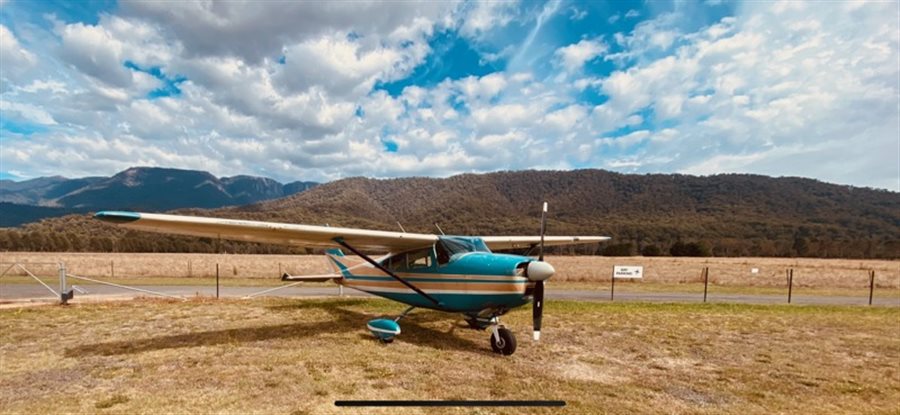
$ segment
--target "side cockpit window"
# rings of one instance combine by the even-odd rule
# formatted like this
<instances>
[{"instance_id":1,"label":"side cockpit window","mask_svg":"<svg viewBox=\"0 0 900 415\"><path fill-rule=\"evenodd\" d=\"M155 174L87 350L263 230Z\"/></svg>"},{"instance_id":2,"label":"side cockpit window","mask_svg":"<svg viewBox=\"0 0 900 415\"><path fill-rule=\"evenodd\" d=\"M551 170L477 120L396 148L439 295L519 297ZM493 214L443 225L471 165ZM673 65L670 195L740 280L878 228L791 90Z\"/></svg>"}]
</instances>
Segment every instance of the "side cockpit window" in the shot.
<instances>
[{"instance_id":1,"label":"side cockpit window","mask_svg":"<svg viewBox=\"0 0 900 415\"><path fill-rule=\"evenodd\" d=\"M451 254L446 248L442 242L443 241L439 241L435 246L437 261L438 265L443 265L449 263Z\"/></svg>"},{"instance_id":2,"label":"side cockpit window","mask_svg":"<svg viewBox=\"0 0 900 415\"><path fill-rule=\"evenodd\" d=\"M386 259L383 264L389 269L396 271L412 271L418 269L425 269L430 268L433 264L432 247L398 254Z\"/></svg>"}]
</instances>

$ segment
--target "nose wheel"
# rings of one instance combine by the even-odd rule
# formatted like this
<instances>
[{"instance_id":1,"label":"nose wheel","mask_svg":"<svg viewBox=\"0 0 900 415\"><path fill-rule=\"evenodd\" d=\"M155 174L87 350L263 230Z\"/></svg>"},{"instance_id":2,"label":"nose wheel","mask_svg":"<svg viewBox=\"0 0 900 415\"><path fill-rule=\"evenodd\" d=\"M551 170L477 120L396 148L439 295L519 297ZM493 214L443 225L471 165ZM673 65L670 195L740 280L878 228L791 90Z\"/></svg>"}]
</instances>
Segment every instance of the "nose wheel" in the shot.
<instances>
[{"instance_id":1,"label":"nose wheel","mask_svg":"<svg viewBox=\"0 0 900 415\"><path fill-rule=\"evenodd\" d=\"M510 330L502 326L495 326L493 328L491 338L490 338L492 350L496 353L503 355L511 355L515 352L517 345L515 337Z\"/></svg>"}]
</instances>

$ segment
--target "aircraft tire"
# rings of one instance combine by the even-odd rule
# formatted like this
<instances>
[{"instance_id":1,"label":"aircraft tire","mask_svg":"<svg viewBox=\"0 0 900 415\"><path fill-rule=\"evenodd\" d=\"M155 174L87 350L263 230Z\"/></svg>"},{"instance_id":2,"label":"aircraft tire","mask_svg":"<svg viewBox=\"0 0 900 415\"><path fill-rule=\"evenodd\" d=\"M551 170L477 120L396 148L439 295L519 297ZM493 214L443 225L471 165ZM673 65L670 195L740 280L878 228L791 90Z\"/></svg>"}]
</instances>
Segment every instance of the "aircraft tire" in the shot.
<instances>
[{"instance_id":1,"label":"aircraft tire","mask_svg":"<svg viewBox=\"0 0 900 415\"><path fill-rule=\"evenodd\" d=\"M492 334L490 338L492 350L496 353L503 355L512 355L515 351L517 347L516 340L512 332L504 327L500 327L498 330L499 340Z\"/></svg>"}]
</instances>

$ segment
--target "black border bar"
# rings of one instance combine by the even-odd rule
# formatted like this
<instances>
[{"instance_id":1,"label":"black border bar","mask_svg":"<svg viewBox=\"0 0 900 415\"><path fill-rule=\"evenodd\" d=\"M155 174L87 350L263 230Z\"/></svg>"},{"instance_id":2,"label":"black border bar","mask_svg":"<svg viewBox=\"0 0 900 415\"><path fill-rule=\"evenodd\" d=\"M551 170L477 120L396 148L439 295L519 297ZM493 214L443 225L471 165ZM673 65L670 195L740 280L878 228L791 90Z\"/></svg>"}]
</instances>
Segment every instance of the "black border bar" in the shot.
<instances>
[{"instance_id":1,"label":"black border bar","mask_svg":"<svg viewBox=\"0 0 900 415\"><path fill-rule=\"evenodd\" d=\"M567 402L560 400L337 400L333 404L338 407L564 407Z\"/></svg>"}]
</instances>

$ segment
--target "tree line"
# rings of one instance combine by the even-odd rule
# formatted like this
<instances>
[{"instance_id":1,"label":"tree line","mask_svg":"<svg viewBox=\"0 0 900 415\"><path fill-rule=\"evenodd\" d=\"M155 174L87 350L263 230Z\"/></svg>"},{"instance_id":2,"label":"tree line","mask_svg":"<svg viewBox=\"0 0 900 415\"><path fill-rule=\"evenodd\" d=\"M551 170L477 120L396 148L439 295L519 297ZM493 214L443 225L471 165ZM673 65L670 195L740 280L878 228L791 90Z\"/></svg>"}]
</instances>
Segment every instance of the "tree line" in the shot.
<instances>
[{"instance_id":1,"label":"tree line","mask_svg":"<svg viewBox=\"0 0 900 415\"><path fill-rule=\"evenodd\" d=\"M328 183L292 196L258 204L210 210L193 209L173 212L189 215L399 231L398 222L409 232L437 233L436 223L449 235L536 235L540 227L540 208L544 200L550 203L547 227L549 235L611 235L610 243L550 248L548 253L569 255L724 256L855 258L899 258L900 250L900 193L830 184L808 179L729 174L704 177L680 175L627 175L598 170L581 170L564 172L544 171L505 172L461 175L444 179L412 178L382 180L351 178ZM129 231L91 219L89 215L70 215L10 229L0 229L0 250L124 252L167 252L306 253L306 249Z\"/></svg>"},{"instance_id":2,"label":"tree line","mask_svg":"<svg viewBox=\"0 0 900 415\"><path fill-rule=\"evenodd\" d=\"M725 238L719 239L685 241L685 240L642 242L631 240L623 243L617 238L608 243L545 248L548 254L561 255L644 256L708 257L712 256L731 257L751 256L758 257L878 258L893 259L900 255L900 241L881 242L873 240L866 240L856 243L848 241L826 241L797 235L794 239L777 240ZM175 236L110 228L105 231L89 234L72 230L55 232L40 228L27 230L13 229L0 229L0 251L68 252L224 253L255 254L299 254L320 253L321 251L307 248L191 237ZM527 253L526 249L515 253Z\"/></svg>"}]
</instances>

